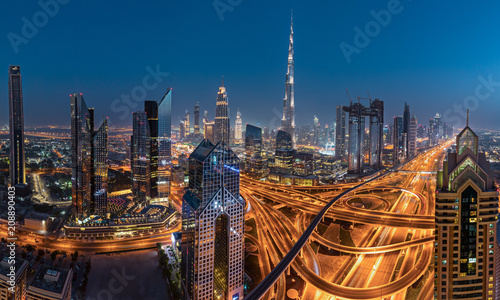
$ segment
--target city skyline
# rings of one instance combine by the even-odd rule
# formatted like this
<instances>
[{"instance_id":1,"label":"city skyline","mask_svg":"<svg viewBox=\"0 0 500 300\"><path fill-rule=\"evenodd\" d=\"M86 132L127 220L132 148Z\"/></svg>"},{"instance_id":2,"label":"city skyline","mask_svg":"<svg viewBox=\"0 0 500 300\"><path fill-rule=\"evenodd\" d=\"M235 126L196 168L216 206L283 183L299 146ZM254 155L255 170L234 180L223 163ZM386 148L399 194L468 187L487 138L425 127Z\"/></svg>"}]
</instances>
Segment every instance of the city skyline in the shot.
<instances>
[{"instance_id":1,"label":"city skyline","mask_svg":"<svg viewBox=\"0 0 500 300\"><path fill-rule=\"evenodd\" d=\"M231 92L232 104L241 109L247 123L279 127L282 111L280 106L283 96L283 77L287 62L283 55L287 48L290 17L290 9L294 8L296 100L296 117L298 126L310 123L313 115L317 115L322 125L334 123L335 107L346 103L345 88L349 88L352 95L366 97L367 92L387 103L387 118L398 114L394 107L405 101L414 106L418 103L433 103L436 107L431 111L420 105L414 111L423 124L437 112L443 115L456 105L463 105L467 96L475 96L476 86L482 86L481 95L490 94L483 100L479 100L476 112L486 116L481 120L472 120L474 127L499 129L494 114L499 104L495 83L500 76L497 71L499 62L494 53L492 41L498 33L491 30L485 32L479 24L468 22L469 29L460 31L445 27L436 32L413 19L424 10L424 4L401 2L402 12L392 15L390 24L381 28L380 34L370 39L369 45L351 56L351 63L347 62L339 46L343 42L353 45L354 27L362 28L374 18L369 11L378 12L387 8L387 2L368 3L364 11L349 4L326 4L304 10L304 4L282 2L267 4L265 10L260 3L243 3L226 13L222 23L211 3L207 3L204 12L190 9L190 15L206 22L208 26L200 32L183 20L184 30L174 30L169 24L179 19L175 16L168 21L150 20L144 24L154 24L144 37L156 43L158 29L165 28L172 34L172 42L185 43L188 33L191 38L189 44L197 42L204 46L214 35L224 34L229 38L202 56L192 49L189 55L212 58L185 64L175 61L179 54L176 50L169 48L161 56L157 50L148 50L148 59L130 61L131 50L112 51L115 55L109 57L111 44L104 36L97 36L99 53L83 53L65 48L75 39L83 41L91 37L82 34L81 25L71 25L63 33L64 43L55 28L63 24L68 25L72 10L82 10L84 14L102 21L104 15L70 3L60 6L59 11L28 43L19 45L19 52L15 53L7 37L1 42L6 51L5 62L23 66L23 86L26 110L26 126L43 125L56 122L36 113L46 110L44 103L62 103L68 94L80 91L90 98L98 100L97 110L110 117L110 125L130 126L124 110L113 112L111 104L123 94L129 94L151 70L170 74L149 81L159 86L148 92L147 99L160 99L167 87L175 88L178 104L173 110L173 120L177 120L185 109L191 109L198 100L202 110L209 108L214 98L213 88L223 74L226 79L226 85ZM23 25L21 16L32 16L16 4L12 4L5 36L10 32L19 34ZM457 10L467 13L469 19L481 14L483 19L490 20L489 15L499 3L490 2L476 5L471 9L466 5L456 5ZM118 41L122 42L137 35L141 25L135 29L117 20L117 25L108 24L107 33L114 32ZM245 26L257 10L261 16L262 24L250 30ZM337 21L331 21L340 11L359 14L360 20L349 20L339 15ZM244 29L251 35L253 44L235 34ZM104 63L111 66L98 74L91 68ZM181 4L173 4L171 11L179 10L179 14L189 8ZM35 47L43 61L35 62L29 58L33 53ZM272 103L264 112L256 111L257 104ZM403 38L401 42L388 49L385 44L391 40ZM269 45L264 53L258 52L260 43ZM69 125L69 120L61 119L53 125ZM446 11L446 4L435 7L437 13ZM456 121L457 113L448 114L451 124ZM405 32L414 32L418 28L422 30L414 38ZM128 107L126 111L129 119L136 108ZM7 115L1 115L0 124L7 124ZM1 85L0 93L7 94L7 85ZM312 108L320 106L326 109L315 113ZM461 42L470 39L476 42L471 45ZM41 8L34 4L30 8L35 12ZM460 127L466 122L463 110ZM447 38L437 39L437 35L445 33ZM432 64L438 60L439 73ZM233 108L229 116L234 119L236 112ZM482 53L476 56L462 57L472 53ZM483 39L476 37L475 32L481 32ZM311 45L322 43L321 50ZM56 107L55 112L63 112L63 107ZM50 59L63 51L56 61ZM76 37L68 36L69 32L76 32ZM267 76L258 76L263 70ZM273 29L266 32L264 26ZM54 63L49 69L48 61ZM197 38L200 33L206 37Z\"/></svg>"}]
</instances>

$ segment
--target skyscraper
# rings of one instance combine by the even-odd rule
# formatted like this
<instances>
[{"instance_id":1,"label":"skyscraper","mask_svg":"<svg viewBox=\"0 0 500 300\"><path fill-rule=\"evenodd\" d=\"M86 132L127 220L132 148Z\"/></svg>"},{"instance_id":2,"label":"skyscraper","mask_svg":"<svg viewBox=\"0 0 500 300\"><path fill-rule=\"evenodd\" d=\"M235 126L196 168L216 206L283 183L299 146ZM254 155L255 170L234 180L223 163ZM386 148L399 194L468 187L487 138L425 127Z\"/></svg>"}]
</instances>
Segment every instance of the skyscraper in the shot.
<instances>
[{"instance_id":1,"label":"skyscraper","mask_svg":"<svg viewBox=\"0 0 500 300\"><path fill-rule=\"evenodd\" d=\"M215 140L215 122L213 121L207 121L204 125L204 139L211 140L209 141Z\"/></svg>"},{"instance_id":2,"label":"skyscraper","mask_svg":"<svg viewBox=\"0 0 500 300\"><path fill-rule=\"evenodd\" d=\"M248 124L247 123L245 133L245 156L246 160L245 169L248 172L258 177L262 177L265 170L267 166L263 157L263 152L262 154L263 147L262 132L262 128Z\"/></svg>"},{"instance_id":3,"label":"skyscraper","mask_svg":"<svg viewBox=\"0 0 500 300\"><path fill-rule=\"evenodd\" d=\"M150 170L151 198L153 199L158 196L158 157L159 153L158 146L158 128L159 130L158 121L158 102L151 100L147 100L144 104L144 110L147 116L149 125L150 133L150 163Z\"/></svg>"},{"instance_id":4,"label":"skyscraper","mask_svg":"<svg viewBox=\"0 0 500 300\"><path fill-rule=\"evenodd\" d=\"M384 102L378 99L376 99L370 103L370 111L368 112L368 116L370 120L369 139L369 144L368 148L369 156L369 164L372 168L377 169L382 169L382 160L383 138L384 114Z\"/></svg>"},{"instance_id":5,"label":"skyscraper","mask_svg":"<svg viewBox=\"0 0 500 300\"><path fill-rule=\"evenodd\" d=\"M485 153L478 152L478 137L467 124L456 139L456 152L449 153L443 165L443 170L438 172L436 192L436 210L435 276L434 299L456 299L458 294L463 299L484 299L491 300L499 298L495 293L495 253L496 236L497 230L498 198L498 188L494 183L493 172L487 159Z\"/></svg>"},{"instance_id":6,"label":"skyscraper","mask_svg":"<svg viewBox=\"0 0 500 300\"><path fill-rule=\"evenodd\" d=\"M185 136L187 137L191 133L190 130L190 115L188 110L187 109L185 115L184 120L184 124Z\"/></svg>"},{"instance_id":7,"label":"skyscraper","mask_svg":"<svg viewBox=\"0 0 500 300\"><path fill-rule=\"evenodd\" d=\"M74 217L80 221L91 215L97 214L103 216L107 214L107 131L107 119L104 119L102 124L97 131L94 131L94 108L88 108L81 93L70 95L71 105L71 111L72 173L72 212Z\"/></svg>"},{"instance_id":8,"label":"skyscraper","mask_svg":"<svg viewBox=\"0 0 500 300\"><path fill-rule=\"evenodd\" d=\"M402 150L403 156L405 160L409 157L409 140L410 120L410 109L409 105L405 102L403 117L402 140L403 138Z\"/></svg>"},{"instance_id":9,"label":"skyscraper","mask_svg":"<svg viewBox=\"0 0 500 300\"><path fill-rule=\"evenodd\" d=\"M199 102L197 102L194 108L194 133L195 135L200 133L200 121L199 123L200 117L200 111Z\"/></svg>"},{"instance_id":10,"label":"skyscraper","mask_svg":"<svg viewBox=\"0 0 500 300\"><path fill-rule=\"evenodd\" d=\"M214 138L214 142L217 143L221 141L229 145L230 139L230 121L228 111L228 99L226 89L224 86L224 82L223 80L218 92L216 107L215 128L214 132L215 136Z\"/></svg>"},{"instance_id":11,"label":"skyscraper","mask_svg":"<svg viewBox=\"0 0 500 300\"><path fill-rule=\"evenodd\" d=\"M415 114L414 113L410 119L409 135L408 142L408 157L411 158L417 155L417 128L418 124L417 123L417 119Z\"/></svg>"},{"instance_id":12,"label":"skyscraper","mask_svg":"<svg viewBox=\"0 0 500 300\"><path fill-rule=\"evenodd\" d=\"M363 148L365 129L365 117L363 114L365 108L362 104L358 102L359 103L353 103L348 107L342 108L349 113L349 133L348 156L348 169L349 173L354 174L361 174L363 171L364 163Z\"/></svg>"},{"instance_id":13,"label":"skyscraper","mask_svg":"<svg viewBox=\"0 0 500 300\"><path fill-rule=\"evenodd\" d=\"M10 182L11 186L21 183L26 183L25 166L24 128L23 105L22 78L20 71L20 66L11 66L9 68L9 108L10 142Z\"/></svg>"},{"instance_id":14,"label":"skyscraper","mask_svg":"<svg viewBox=\"0 0 500 300\"><path fill-rule=\"evenodd\" d=\"M321 130L319 120L316 116L317 115L314 115L313 122L313 145L318 146L319 146L321 138Z\"/></svg>"},{"instance_id":15,"label":"skyscraper","mask_svg":"<svg viewBox=\"0 0 500 300\"><path fill-rule=\"evenodd\" d=\"M393 166L398 165L402 157L402 147L403 141L402 136L403 118L400 116L396 116L398 117L394 117L393 136Z\"/></svg>"},{"instance_id":16,"label":"skyscraper","mask_svg":"<svg viewBox=\"0 0 500 300\"><path fill-rule=\"evenodd\" d=\"M170 87L158 105L158 183L158 196L161 200L165 200L169 196L170 190L170 177L168 173L168 165L171 158L171 112L172 94L172 90Z\"/></svg>"},{"instance_id":17,"label":"skyscraper","mask_svg":"<svg viewBox=\"0 0 500 300\"><path fill-rule=\"evenodd\" d=\"M336 107L336 125L335 134L336 138L335 151L335 156L338 158L345 156L346 144L346 115L341 104Z\"/></svg>"},{"instance_id":18,"label":"skyscraper","mask_svg":"<svg viewBox=\"0 0 500 300\"><path fill-rule=\"evenodd\" d=\"M133 198L136 203L142 206L148 205L151 198L151 149L150 128L146 112L133 112L133 134L131 140L131 159L132 193Z\"/></svg>"},{"instance_id":19,"label":"skyscraper","mask_svg":"<svg viewBox=\"0 0 500 300\"><path fill-rule=\"evenodd\" d=\"M288 63L286 77L286 85L285 96L283 100L283 107L282 130L290 134L294 143L295 141L295 117L294 94L294 60L293 37L293 18L291 22L289 43L288 58Z\"/></svg>"},{"instance_id":20,"label":"skyscraper","mask_svg":"<svg viewBox=\"0 0 500 300\"><path fill-rule=\"evenodd\" d=\"M276 137L275 162L275 172L279 174L291 174L292 170L293 162L293 153L294 155L293 143L291 135L285 131L279 130Z\"/></svg>"},{"instance_id":21,"label":"skyscraper","mask_svg":"<svg viewBox=\"0 0 500 300\"><path fill-rule=\"evenodd\" d=\"M183 198L182 211L182 250L181 271L184 290L184 299L196 300L207 299L221 299L238 300L243 299L244 247L244 200L239 193L239 161L237 157L227 145L221 142L216 145L205 139L191 154L189 160L189 185Z\"/></svg>"},{"instance_id":22,"label":"skyscraper","mask_svg":"<svg viewBox=\"0 0 500 300\"><path fill-rule=\"evenodd\" d=\"M93 166L92 175L93 177L92 194L94 198L93 203L93 213L102 216L106 216L108 212L107 190L108 174L107 158L108 156L108 127L107 118L105 118L98 130L93 133L92 140L92 147L93 151L92 160Z\"/></svg>"},{"instance_id":23,"label":"skyscraper","mask_svg":"<svg viewBox=\"0 0 500 300\"><path fill-rule=\"evenodd\" d=\"M236 119L235 122L235 142L237 143L241 143L243 138L242 135L242 123L241 114L238 108Z\"/></svg>"}]
</instances>

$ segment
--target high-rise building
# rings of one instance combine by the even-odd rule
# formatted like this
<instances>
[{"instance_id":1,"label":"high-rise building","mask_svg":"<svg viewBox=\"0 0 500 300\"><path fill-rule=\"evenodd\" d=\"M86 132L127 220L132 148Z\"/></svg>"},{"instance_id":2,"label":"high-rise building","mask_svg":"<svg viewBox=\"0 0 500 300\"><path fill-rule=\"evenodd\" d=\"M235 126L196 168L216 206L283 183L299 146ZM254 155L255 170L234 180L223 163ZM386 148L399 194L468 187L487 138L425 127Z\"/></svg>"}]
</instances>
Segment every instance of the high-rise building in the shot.
<instances>
[{"instance_id":1,"label":"high-rise building","mask_svg":"<svg viewBox=\"0 0 500 300\"><path fill-rule=\"evenodd\" d=\"M376 99L370 103L370 109L367 114L370 120L369 137L368 154L369 152L369 164L372 168L377 169L382 169L382 160L383 138L384 114L384 102L378 99Z\"/></svg>"},{"instance_id":2,"label":"high-rise building","mask_svg":"<svg viewBox=\"0 0 500 300\"><path fill-rule=\"evenodd\" d=\"M158 146L158 131L159 127L158 120L158 102L152 100L148 100L143 104L145 105L144 110L147 116L150 133L150 148L149 146L150 154L149 156L150 160L150 187L151 191L150 193L151 199L157 198L158 194L158 157L159 153Z\"/></svg>"},{"instance_id":3,"label":"high-rise building","mask_svg":"<svg viewBox=\"0 0 500 300\"><path fill-rule=\"evenodd\" d=\"M237 143L241 143L243 139L242 132L242 123L241 114L238 108L236 119L235 122L235 142Z\"/></svg>"},{"instance_id":4,"label":"high-rise building","mask_svg":"<svg viewBox=\"0 0 500 300\"><path fill-rule=\"evenodd\" d=\"M275 172L279 174L290 174L292 173L294 149L293 148L293 141L291 135L285 131L279 130L276 137L275 163Z\"/></svg>"},{"instance_id":5,"label":"high-rise building","mask_svg":"<svg viewBox=\"0 0 500 300\"><path fill-rule=\"evenodd\" d=\"M320 132L321 130L319 120L316 116L317 115L314 115L313 122L313 145L318 146L320 145L320 139L321 141Z\"/></svg>"},{"instance_id":6,"label":"high-rise building","mask_svg":"<svg viewBox=\"0 0 500 300\"><path fill-rule=\"evenodd\" d=\"M443 170L438 172L435 211L436 218L435 261L435 284L434 291L435 299L485 299L489 300L498 299L495 287L496 283L495 278L495 255L499 255L495 251L497 227L498 201L498 188L494 183L493 173L487 160L485 153L478 152L478 137L467 124L456 138L456 151L449 153L443 165Z\"/></svg>"},{"instance_id":7,"label":"high-rise building","mask_svg":"<svg viewBox=\"0 0 500 300\"><path fill-rule=\"evenodd\" d=\"M283 112L282 125L281 130L287 132L292 137L292 141L295 142L295 116L294 93L294 59L293 36L293 18L292 20L290 30L289 46L288 55L288 63L286 77L286 85L285 96L283 100Z\"/></svg>"},{"instance_id":8,"label":"high-rise building","mask_svg":"<svg viewBox=\"0 0 500 300\"><path fill-rule=\"evenodd\" d=\"M97 214L103 216L107 214L107 134L108 129L107 124L107 119L104 119L102 124L97 131L94 131L94 108L88 108L81 93L70 95L71 107L72 169L72 208L73 216L80 221L91 215Z\"/></svg>"},{"instance_id":9,"label":"high-rise building","mask_svg":"<svg viewBox=\"0 0 500 300\"><path fill-rule=\"evenodd\" d=\"M200 132L200 111L199 102L197 102L194 108L194 134L199 134Z\"/></svg>"},{"instance_id":10,"label":"high-rise building","mask_svg":"<svg viewBox=\"0 0 500 300\"><path fill-rule=\"evenodd\" d=\"M185 115L184 120L184 124L183 122L185 129L184 127L185 136L187 137L191 133L190 130L190 115L188 110L187 109Z\"/></svg>"},{"instance_id":11,"label":"high-rise building","mask_svg":"<svg viewBox=\"0 0 500 300\"><path fill-rule=\"evenodd\" d=\"M408 157L411 158L417 155L417 128L418 124L417 123L417 119L415 114L413 114L410 120L409 132L408 139Z\"/></svg>"},{"instance_id":12,"label":"high-rise building","mask_svg":"<svg viewBox=\"0 0 500 300\"><path fill-rule=\"evenodd\" d=\"M363 114L365 107L359 103L353 103L348 107L343 107L343 109L349 113L349 132L348 155L348 172L354 174L360 174L363 172L364 164L363 148L365 129L365 117Z\"/></svg>"},{"instance_id":13,"label":"high-rise building","mask_svg":"<svg viewBox=\"0 0 500 300\"><path fill-rule=\"evenodd\" d=\"M204 139L211 140L209 141L215 140L215 122L213 121L207 121L204 125Z\"/></svg>"},{"instance_id":14,"label":"high-rise building","mask_svg":"<svg viewBox=\"0 0 500 300\"><path fill-rule=\"evenodd\" d=\"M179 139L181 139L181 140L185 138L186 138L186 134L185 125L184 126L185 121L183 119L181 122L180 120L179 129Z\"/></svg>"},{"instance_id":15,"label":"high-rise building","mask_svg":"<svg viewBox=\"0 0 500 300\"><path fill-rule=\"evenodd\" d=\"M151 161L150 157L151 153L150 147L151 149L150 129L148 119L146 112L139 111L133 113L133 134L131 140L131 164L132 194L134 201L141 206L145 206L148 205L151 198Z\"/></svg>"},{"instance_id":16,"label":"high-rise building","mask_svg":"<svg viewBox=\"0 0 500 300\"><path fill-rule=\"evenodd\" d=\"M93 153L92 157L93 171L92 169L93 182L92 186L93 204L94 208L92 213L102 216L106 216L109 210L108 207L107 194L108 172L107 158L108 156L108 129L107 118L105 118L98 130L94 132L92 137Z\"/></svg>"},{"instance_id":17,"label":"high-rise building","mask_svg":"<svg viewBox=\"0 0 500 300\"><path fill-rule=\"evenodd\" d=\"M20 66L11 66L9 68L9 108L10 142L10 185L13 186L20 183L26 183L25 166L24 126L23 107L22 77L20 71Z\"/></svg>"},{"instance_id":18,"label":"high-rise building","mask_svg":"<svg viewBox=\"0 0 500 300\"><path fill-rule=\"evenodd\" d=\"M402 140L403 138L402 150L403 156L405 160L409 157L409 140L410 120L410 109L409 105L405 102L403 117Z\"/></svg>"},{"instance_id":19,"label":"high-rise building","mask_svg":"<svg viewBox=\"0 0 500 300\"><path fill-rule=\"evenodd\" d=\"M0 254L0 300L26 300L27 280L27 276L29 265L27 261L16 256L15 262L12 262L8 255ZM10 283L12 275L10 273L15 272L14 287L14 293L11 292L12 284ZM14 267L15 269L13 272L10 267Z\"/></svg>"},{"instance_id":20,"label":"high-rise building","mask_svg":"<svg viewBox=\"0 0 500 300\"><path fill-rule=\"evenodd\" d=\"M343 105L338 105L336 108L336 125L335 134L336 138L335 149L335 156L338 158L345 156L346 148L346 114L343 109Z\"/></svg>"},{"instance_id":21,"label":"high-rise building","mask_svg":"<svg viewBox=\"0 0 500 300\"><path fill-rule=\"evenodd\" d=\"M165 200L170 195L170 176L168 172L168 165L171 158L171 114L172 94L172 90L170 87L158 105L158 183L158 196L161 200Z\"/></svg>"},{"instance_id":22,"label":"high-rise building","mask_svg":"<svg viewBox=\"0 0 500 300\"><path fill-rule=\"evenodd\" d=\"M213 142L217 143L221 141L229 145L230 140L230 123L228 107L228 99L226 89L224 86L224 82L223 80L221 86L219 89L217 97L216 108L215 126L214 133L214 140Z\"/></svg>"},{"instance_id":23,"label":"high-rise building","mask_svg":"<svg viewBox=\"0 0 500 300\"><path fill-rule=\"evenodd\" d=\"M196 300L209 299L241 300L244 296L243 291L244 261L244 213L245 205L244 200L239 193L239 159L225 143L220 142L215 145L204 139L189 157L189 185L183 198L182 211L182 250L181 271L184 290L184 299Z\"/></svg>"},{"instance_id":24,"label":"high-rise building","mask_svg":"<svg viewBox=\"0 0 500 300\"><path fill-rule=\"evenodd\" d=\"M255 176L259 177L263 176L267 166L262 152L263 148L262 129L259 127L248 124L247 123L245 133L245 157L246 159L245 170Z\"/></svg>"},{"instance_id":25,"label":"high-rise building","mask_svg":"<svg viewBox=\"0 0 500 300\"><path fill-rule=\"evenodd\" d=\"M394 166L400 163L400 161L402 158L402 148L403 140L402 136L403 118L400 116L396 116L398 117L394 117L393 134L393 164Z\"/></svg>"}]
</instances>

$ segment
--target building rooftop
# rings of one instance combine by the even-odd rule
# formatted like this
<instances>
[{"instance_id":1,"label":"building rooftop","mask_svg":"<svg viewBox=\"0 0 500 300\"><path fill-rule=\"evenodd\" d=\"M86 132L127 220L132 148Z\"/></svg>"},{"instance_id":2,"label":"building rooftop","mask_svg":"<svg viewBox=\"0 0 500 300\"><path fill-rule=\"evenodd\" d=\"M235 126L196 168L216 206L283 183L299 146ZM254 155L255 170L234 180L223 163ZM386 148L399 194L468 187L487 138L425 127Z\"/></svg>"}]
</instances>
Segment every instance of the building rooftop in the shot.
<instances>
[{"instance_id":1,"label":"building rooftop","mask_svg":"<svg viewBox=\"0 0 500 300\"><path fill-rule=\"evenodd\" d=\"M70 271L68 269L56 268L44 265L39 268L30 286L44 290L56 293L62 293L65 285L65 283Z\"/></svg>"},{"instance_id":2,"label":"building rooftop","mask_svg":"<svg viewBox=\"0 0 500 300\"><path fill-rule=\"evenodd\" d=\"M9 260L9 256L0 254L0 275L7 276L7 275L10 271L10 267L14 265L15 265L16 273L17 274L23 270L27 266L27 262L23 259L21 259L16 256L15 263L10 265Z\"/></svg>"}]
</instances>

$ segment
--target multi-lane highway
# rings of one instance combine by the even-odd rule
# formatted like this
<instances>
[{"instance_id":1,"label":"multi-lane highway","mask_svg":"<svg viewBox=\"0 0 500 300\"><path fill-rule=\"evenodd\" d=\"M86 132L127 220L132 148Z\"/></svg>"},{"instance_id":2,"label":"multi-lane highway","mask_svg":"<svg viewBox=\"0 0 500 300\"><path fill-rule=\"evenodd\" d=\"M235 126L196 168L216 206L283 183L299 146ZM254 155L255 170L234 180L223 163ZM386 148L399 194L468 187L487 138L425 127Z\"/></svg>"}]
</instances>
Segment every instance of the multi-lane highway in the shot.
<instances>
[{"instance_id":1,"label":"multi-lane highway","mask_svg":"<svg viewBox=\"0 0 500 300\"><path fill-rule=\"evenodd\" d=\"M359 185L349 184L315 187L293 187L260 182L242 176L240 192L252 208L259 234L259 246L267 250L258 252L263 256L268 256L275 267L261 283L245 299L278 298L286 292L286 270L291 267L307 284L300 299L379 299L384 298L405 299L411 286L426 286L433 279L431 264L434 221L433 213L434 199L434 173L452 141L429 150L397 170L380 176ZM338 240L323 236L316 228L325 218L346 222L350 221L353 227L363 226L365 232L355 245L348 245ZM312 251L311 242L319 244L321 248L336 250L344 256L344 262L335 270L323 270L318 263L320 257L329 255L322 251ZM383 209L377 210L351 205L348 199L359 199L369 204L379 198ZM418 295L418 299L427 299L431 295L421 288L412 290L412 295ZM295 216L286 216L279 210L286 207L293 210ZM331 256L332 261L340 256ZM261 273L267 272L261 267Z\"/></svg>"}]
</instances>

